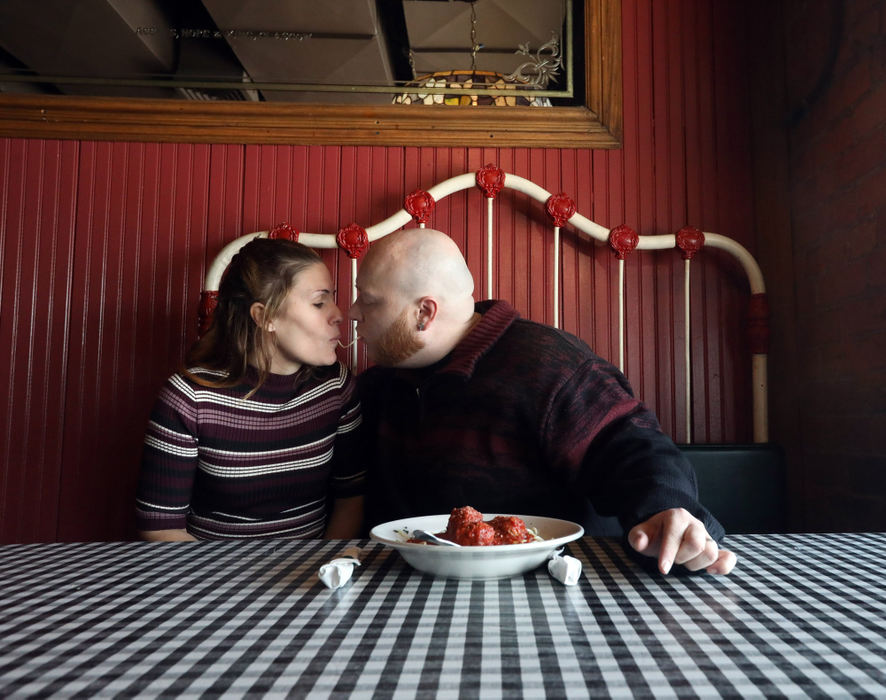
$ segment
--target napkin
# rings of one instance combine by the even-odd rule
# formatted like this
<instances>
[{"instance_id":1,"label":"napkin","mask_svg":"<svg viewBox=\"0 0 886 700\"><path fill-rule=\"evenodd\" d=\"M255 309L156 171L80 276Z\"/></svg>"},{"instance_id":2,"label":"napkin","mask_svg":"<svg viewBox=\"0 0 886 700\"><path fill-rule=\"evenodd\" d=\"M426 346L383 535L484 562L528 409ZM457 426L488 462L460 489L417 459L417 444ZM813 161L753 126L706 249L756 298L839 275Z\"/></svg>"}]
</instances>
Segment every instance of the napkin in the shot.
<instances>
[{"instance_id":1,"label":"napkin","mask_svg":"<svg viewBox=\"0 0 886 700\"><path fill-rule=\"evenodd\" d=\"M572 556L566 555L560 556L559 550L551 555L548 562L548 569L550 574L556 579L565 585L574 585L578 582L582 569L582 565L580 561Z\"/></svg>"},{"instance_id":2,"label":"napkin","mask_svg":"<svg viewBox=\"0 0 886 700\"><path fill-rule=\"evenodd\" d=\"M361 565L360 558L361 550L356 547L349 547L342 551L342 556L333 559L319 568L318 574L319 578L328 588L333 589L339 588L349 581L353 575L354 567Z\"/></svg>"}]
</instances>

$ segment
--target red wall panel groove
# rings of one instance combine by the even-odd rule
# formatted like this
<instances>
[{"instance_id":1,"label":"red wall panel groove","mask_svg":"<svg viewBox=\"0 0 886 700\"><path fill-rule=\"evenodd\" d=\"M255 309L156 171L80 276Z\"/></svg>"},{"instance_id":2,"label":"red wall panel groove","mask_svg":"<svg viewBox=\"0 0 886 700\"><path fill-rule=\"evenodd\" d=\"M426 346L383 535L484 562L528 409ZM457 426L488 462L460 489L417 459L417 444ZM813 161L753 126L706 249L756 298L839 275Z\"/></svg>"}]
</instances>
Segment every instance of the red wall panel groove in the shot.
<instances>
[{"instance_id":1,"label":"red wall panel groove","mask_svg":"<svg viewBox=\"0 0 886 700\"><path fill-rule=\"evenodd\" d=\"M0 418L0 454L4 463L0 476L0 506L5 540L54 540L62 465L61 444L63 440L66 373L65 358L71 341L67 321L72 271L74 200L78 147L76 143L0 140L0 210L3 222L0 238L0 260L3 272L0 289L0 347L7 375L7 395Z\"/></svg>"}]
</instances>

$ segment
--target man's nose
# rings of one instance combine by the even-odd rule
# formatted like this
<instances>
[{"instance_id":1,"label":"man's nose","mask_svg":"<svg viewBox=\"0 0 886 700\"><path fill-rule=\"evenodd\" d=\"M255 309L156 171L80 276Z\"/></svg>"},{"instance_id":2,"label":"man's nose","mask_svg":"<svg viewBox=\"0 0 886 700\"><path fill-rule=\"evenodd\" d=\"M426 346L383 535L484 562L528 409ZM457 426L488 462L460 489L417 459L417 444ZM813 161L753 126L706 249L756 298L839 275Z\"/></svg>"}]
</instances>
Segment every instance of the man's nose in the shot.
<instances>
[{"instance_id":1,"label":"man's nose","mask_svg":"<svg viewBox=\"0 0 886 700\"><path fill-rule=\"evenodd\" d=\"M348 316L351 320L358 321L362 321L362 316L359 309L359 302L354 302L351 306L348 311Z\"/></svg>"}]
</instances>

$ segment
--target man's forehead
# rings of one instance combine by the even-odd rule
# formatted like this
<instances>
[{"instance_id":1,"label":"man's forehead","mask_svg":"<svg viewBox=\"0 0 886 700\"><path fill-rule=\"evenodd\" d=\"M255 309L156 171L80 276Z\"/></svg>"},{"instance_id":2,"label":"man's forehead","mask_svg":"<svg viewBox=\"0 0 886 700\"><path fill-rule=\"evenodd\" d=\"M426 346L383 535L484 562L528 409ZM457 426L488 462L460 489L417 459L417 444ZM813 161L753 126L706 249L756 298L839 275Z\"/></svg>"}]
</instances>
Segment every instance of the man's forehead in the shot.
<instances>
[{"instance_id":1,"label":"man's forehead","mask_svg":"<svg viewBox=\"0 0 886 700\"><path fill-rule=\"evenodd\" d=\"M390 278L383 276L362 277L358 274L356 282L357 291L364 300L376 304L391 305L398 306L403 303L404 299L402 292Z\"/></svg>"},{"instance_id":2,"label":"man's forehead","mask_svg":"<svg viewBox=\"0 0 886 700\"><path fill-rule=\"evenodd\" d=\"M356 286L359 292L364 295L376 297L382 297L385 291L383 281L375 278L374 276L363 271L359 271L356 280Z\"/></svg>"},{"instance_id":3,"label":"man's forehead","mask_svg":"<svg viewBox=\"0 0 886 700\"><path fill-rule=\"evenodd\" d=\"M385 273L385 266L372 259L367 259L358 269L356 283L359 288L363 291L380 291L386 286L386 282L390 275Z\"/></svg>"},{"instance_id":4,"label":"man's forehead","mask_svg":"<svg viewBox=\"0 0 886 700\"><path fill-rule=\"evenodd\" d=\"M397 302L404 297L412 271L403 265L403 261L399 255L400 246L385 245L389 239L382 239L377 248L371 249L357 270L356 285L360 293L365 296L370 296L378 300Z\"/></svg>"}]
</instances>

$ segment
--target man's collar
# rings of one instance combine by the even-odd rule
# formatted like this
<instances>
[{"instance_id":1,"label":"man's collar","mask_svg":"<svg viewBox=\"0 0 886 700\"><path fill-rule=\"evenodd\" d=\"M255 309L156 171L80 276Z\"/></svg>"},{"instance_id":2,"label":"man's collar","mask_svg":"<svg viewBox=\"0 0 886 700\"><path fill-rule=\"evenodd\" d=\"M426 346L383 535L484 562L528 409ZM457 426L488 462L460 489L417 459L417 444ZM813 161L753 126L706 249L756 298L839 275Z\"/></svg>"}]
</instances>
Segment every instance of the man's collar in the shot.
<instances>
[{"instance_id":1,"label":"man's collar","mask_svg":"<svg viewBox=\"0 0 886 700\"><path fill-rule=\"evenodd\" d=\"M444 374L462 377L465 381L471 378L477 363L495 344L520 315L508 302L500 300L488 300L475 303L475 311L481 314L480 319L450 353L432 365L420 368L393 368L394 375L417 386L421 384L429 377L436 374Z\"/></svg>"},{"instance_id":2,"label":"man's collar","mask_svg":"<svg viewBox=\"0 0 886 700\"><path fill-rule=\"evenodd\" d=\"M460 375L467 379L472 376L477 363L495 344L520 315L508 302L500 300L487 300L475 303L475 311L481 314L481 318L462 341L455 347L451 353L438 364L437 372Z\"/></svg>"}]
</instances>

